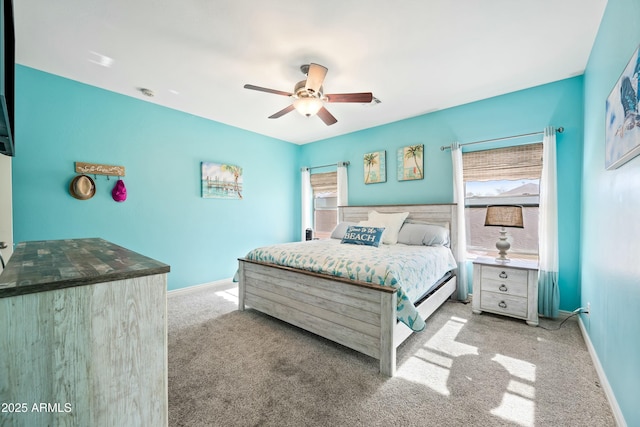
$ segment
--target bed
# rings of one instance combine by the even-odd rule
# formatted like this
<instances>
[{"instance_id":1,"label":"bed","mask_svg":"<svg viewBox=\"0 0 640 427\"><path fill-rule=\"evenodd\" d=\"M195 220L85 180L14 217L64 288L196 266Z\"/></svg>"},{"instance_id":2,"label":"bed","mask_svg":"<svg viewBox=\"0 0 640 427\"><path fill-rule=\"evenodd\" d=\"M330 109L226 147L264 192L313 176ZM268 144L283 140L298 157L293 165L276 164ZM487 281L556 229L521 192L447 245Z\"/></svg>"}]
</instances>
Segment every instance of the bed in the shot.
<instances>
[{"instance_id":1,"label":"bed","mask_svg":"<svg viewBox=\"0 0 640 427\"><path fill-rule=\"evenodd\" d=\"M396 369L396 348L415 331L424 326L423 322L446 300L456 296L456 284L455 267L455 259L444 274L437 273L437 277L425 280L427 289L424 294L410 296L410 307L403 303L411 292L370 277L349 275L335 276L317 268L307 270L278 264L273 256L258 260L251 251L245 258L239 259L238 277L239 285L239 311L249 307L365 354L379 360L381 374L393 377ZM423 223L436 224L449 230L451 256L456 253L457 229L456 204L439 204L434 205L387 205L338 207L339 223L357 223L367 220L370 210L385 214L408 212L405 223ZM309 246L316 245L327 250L337 250L336 242L322 242L314 241L301 243ZM406 313L400 314L399 307L409 308ZM398 244L397 251L405 250Z\"/></svg>"}]
</instances>

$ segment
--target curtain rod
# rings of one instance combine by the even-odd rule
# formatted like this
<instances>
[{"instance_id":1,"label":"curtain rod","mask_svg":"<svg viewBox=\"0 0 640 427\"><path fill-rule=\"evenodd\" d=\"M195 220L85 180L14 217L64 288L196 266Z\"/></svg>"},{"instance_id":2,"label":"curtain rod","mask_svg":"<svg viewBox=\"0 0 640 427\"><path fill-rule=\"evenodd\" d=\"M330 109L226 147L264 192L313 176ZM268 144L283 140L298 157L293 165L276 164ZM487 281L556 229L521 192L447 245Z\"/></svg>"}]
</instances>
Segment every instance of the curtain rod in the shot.
<instances>
[{"instance_id":1,"label":"curtain rod","mask_svg":"<svg viewBox=\"0 0 640 427\"><path fill-rule=\"evenodd\" d=\"M303 167L302 166L301 171L308 170L306 169L310 170L320 168L335 166L347 166L351 163L348 161L344 161L346 162L339 162L335 164L331 164L323 165L308 167Z\"/></svg>"},{"instance_id":2,"label":"curtain rod","mask_svg":"<svg viewBox=\"0 0 640 427\"><path fill-rule=\"evenodd\" d=\"M544 134L544 131L530 133L511 136L499 138L485 140L472 142L463 144L460 144L461 148L463 146L478 144L482 143L493 142L512 139L519 138L527 136L530 136ZM451 149L451 146L441 146L440 148L442 152L446 149ZM563 127L560 127L555 130L559 133L563 133L564 129Z\"/></svg>"}]
</instances>

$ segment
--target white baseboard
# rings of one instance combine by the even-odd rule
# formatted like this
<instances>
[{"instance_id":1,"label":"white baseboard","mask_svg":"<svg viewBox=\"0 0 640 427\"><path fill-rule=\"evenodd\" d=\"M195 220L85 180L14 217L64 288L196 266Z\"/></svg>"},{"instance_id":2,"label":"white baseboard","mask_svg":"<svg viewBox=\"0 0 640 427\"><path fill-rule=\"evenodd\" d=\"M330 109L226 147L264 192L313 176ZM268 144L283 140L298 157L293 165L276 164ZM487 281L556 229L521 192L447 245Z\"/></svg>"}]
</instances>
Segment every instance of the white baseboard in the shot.
<instances>
[{"instance_id":1,"label":"white baseboard","mask_svg":"<svg viewBox=\"0 0 640 427\"><path fill-rule=\"evenodd\" d=\"M605 373L585 327L581 317L579 317L578 320L579 326L588 350L591 357L600 380L600 383L610 404L617 426L622 427L627 427L627 425Z\"/></svg>"},{"instance_id":2,"label":"white baseboard","mask_svg":"<svg viewBox=\"0 0 640 427\"><path fill-rule=\"evenodd\" d=\"M175 296L180 294L207 289L214 290L221 290L226 289L234 285L232 278L230 278L220 280L192 286L167 291L167 297Z\"/></svg>"}]
</instances>

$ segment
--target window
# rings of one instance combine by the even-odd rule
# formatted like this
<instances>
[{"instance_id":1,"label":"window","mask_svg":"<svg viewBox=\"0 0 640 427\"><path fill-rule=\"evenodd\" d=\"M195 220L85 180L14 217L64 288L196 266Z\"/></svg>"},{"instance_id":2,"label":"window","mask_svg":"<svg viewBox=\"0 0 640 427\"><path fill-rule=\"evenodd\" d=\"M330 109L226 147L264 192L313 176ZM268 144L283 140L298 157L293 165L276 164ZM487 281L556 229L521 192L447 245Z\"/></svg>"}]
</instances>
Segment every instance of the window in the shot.
<instances>
[{"instance_id":1,"label":"window","mask_svg":"<svg viewBox=\"0 0 640 427\"><path fill-rule=\"evenodd\" d=\"M313 195L313 226L315 238L329 238L333 229L337 224L337 172L329 172L327 173L317 173L311 175L311 184Z\"/></svg>"},{"instance_id":2,"label":"window","mask_svg":"<svg viewBox=\"0 0 640 427\"><path fill-rule=\"evenodd\" d=\"M467 234L467 248L469 252L481 255L493 255L497 252L495 245L498 235L497 227L484 227L486 205L514 204L523 206L524 222L524 229L508 228L511 246L509 252L523 258L536 258L538 251L538 225L540 176L542 165L542 143L526 145L490 150L463 153L463 161L465 188L465 214Z\"/></svg>"}]
</instances>

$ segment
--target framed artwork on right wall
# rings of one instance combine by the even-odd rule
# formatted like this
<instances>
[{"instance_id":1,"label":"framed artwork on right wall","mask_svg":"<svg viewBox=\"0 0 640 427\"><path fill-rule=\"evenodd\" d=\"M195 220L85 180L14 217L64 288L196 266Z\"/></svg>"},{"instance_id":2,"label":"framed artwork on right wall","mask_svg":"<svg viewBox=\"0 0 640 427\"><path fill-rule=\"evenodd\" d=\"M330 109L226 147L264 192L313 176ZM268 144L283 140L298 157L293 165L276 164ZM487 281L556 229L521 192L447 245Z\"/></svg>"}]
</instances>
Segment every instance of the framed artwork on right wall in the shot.
<instances>
[{"instance_id":1,"label":"framed artwork on right wall","mask_svg":"<svg viewBox=\"0 0 640 427\"><path fill-rule=\"evenodd\" d=\"M638 47L606 100L605 111L606 122L605 127L605 166L607 170L616 169L636 156L640 153L640 106L638 93L640 88L640 56Z\"/></svg>"},{"instance_id":2,"label":"framed artwork on right wall","mask_svg":"<svg viewBox=\"0 0 640 427\"><path fill-rule=\"evenodd\" d=\"M420 145L412 145L398 148L397 153L397 177L398 181L415 180L424 179L424 163L423 159L424 145L418 144Z\"/></svg>"}]
</instances>

